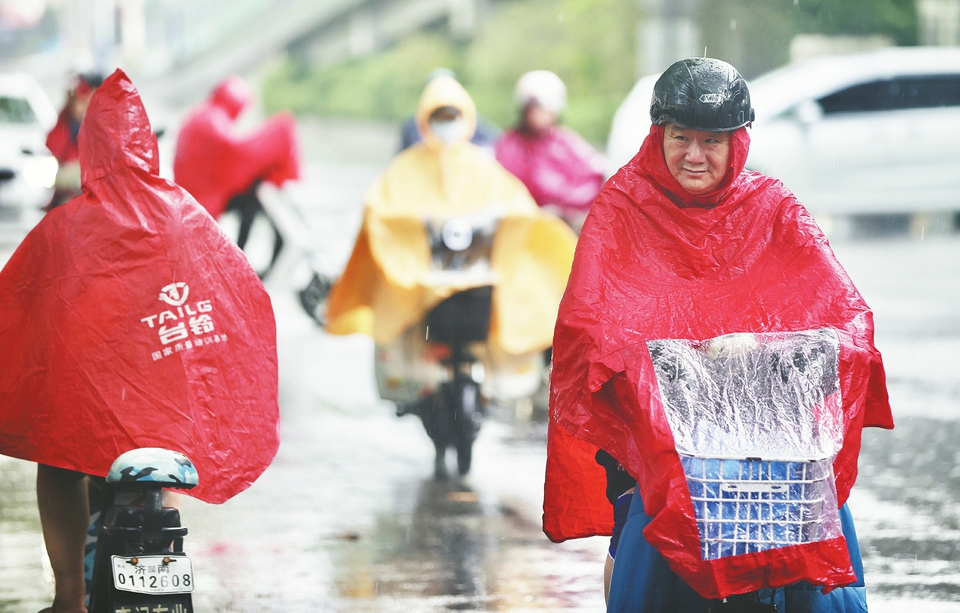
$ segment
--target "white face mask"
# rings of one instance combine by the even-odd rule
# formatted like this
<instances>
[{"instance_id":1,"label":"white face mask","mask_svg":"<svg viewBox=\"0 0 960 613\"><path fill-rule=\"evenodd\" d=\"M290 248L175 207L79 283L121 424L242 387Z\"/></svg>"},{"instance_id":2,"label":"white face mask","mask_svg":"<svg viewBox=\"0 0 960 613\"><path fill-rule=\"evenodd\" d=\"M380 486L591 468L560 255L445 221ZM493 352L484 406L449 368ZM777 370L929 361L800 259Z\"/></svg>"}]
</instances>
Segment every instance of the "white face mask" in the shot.
<instances>
[{"instance_id":1,"label":"white face mask","mask_svg":"<svg viewBox=\"0 0 960 613\"><path fill-rule=\"evenodd\" d=\"M461 140L465 140L467 126L465 121L461 116L456 119L445 121L430 121L430 127L432 132L443 144L448 145Z\"/></svg>"}]
</instances>

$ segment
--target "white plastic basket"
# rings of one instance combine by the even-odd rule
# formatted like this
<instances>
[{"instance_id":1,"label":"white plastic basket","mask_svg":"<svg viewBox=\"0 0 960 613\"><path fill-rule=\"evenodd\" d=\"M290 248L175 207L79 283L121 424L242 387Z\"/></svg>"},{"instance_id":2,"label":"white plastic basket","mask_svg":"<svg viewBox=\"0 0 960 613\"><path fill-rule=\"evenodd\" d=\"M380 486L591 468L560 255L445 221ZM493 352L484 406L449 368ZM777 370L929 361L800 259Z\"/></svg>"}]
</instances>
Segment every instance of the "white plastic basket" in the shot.
<instances>
[{"instance_id":1,"label":"white plastic basket","mask_svg":"<svg viewBox=\"0 0 960 613\"><path fill-rule=\"evenodd\" d=\"M804 461L777 461L753 459L723 459L680 456L694 508L700 538L703 560L710 560L821 540L830 534L829 500L833 500L831 460L827 459Z\"/></svg>"}]
</instances>

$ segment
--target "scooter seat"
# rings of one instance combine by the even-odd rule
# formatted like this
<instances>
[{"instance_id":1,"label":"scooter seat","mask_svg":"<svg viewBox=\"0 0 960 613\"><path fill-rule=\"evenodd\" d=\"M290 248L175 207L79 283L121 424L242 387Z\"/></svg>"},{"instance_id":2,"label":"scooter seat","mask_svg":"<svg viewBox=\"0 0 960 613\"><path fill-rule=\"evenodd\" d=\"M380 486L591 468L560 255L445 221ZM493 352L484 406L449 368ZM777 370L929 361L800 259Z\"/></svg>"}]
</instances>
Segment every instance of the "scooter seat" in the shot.
<instances>
[{"instance_id":1,"label":"scooter seat","mask_svg":"<svg viewBox=\"0 0 960 613\"><path fill-rule=\"evenodd\" d=\"M189 489L200 483L198 473L192 462L182 453L161 448L139 448L125 452L114 461L106 478L107 483L154 483L163 487Z\"/></svg>"}]
</instances>

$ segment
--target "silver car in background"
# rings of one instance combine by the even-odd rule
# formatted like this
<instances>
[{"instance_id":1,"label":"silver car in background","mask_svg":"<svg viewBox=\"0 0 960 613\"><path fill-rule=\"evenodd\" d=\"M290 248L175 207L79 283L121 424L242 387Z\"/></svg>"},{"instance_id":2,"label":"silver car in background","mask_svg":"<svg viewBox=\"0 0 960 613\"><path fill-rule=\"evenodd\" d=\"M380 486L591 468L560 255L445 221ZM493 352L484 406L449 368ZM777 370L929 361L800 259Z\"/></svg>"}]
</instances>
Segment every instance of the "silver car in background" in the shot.
<instances>
[{"instance_id":1,"label":"silver car in background","mask_svg":"<svg viewBox=\"0 0 960 613\"><path fill-rule=\"evenodd\" d=\"M751 134L752 141L747 167L781 179L814 215L910 214L960 211L960 48L936 47L902 47L851 55L818 57L792 64L767 74L749 84L757 116Z\"/></svg>"},{"instance_id":2,"label":"silver car in background","mask_svg":"<svg viewBox=\"0 0 960 613\"><path fill-rule=\"evenodd\" d=\"M53 185L57 170L57 162L45 146L46 135L56 122L56 112L44 90L32 77L24 74L0 74L0 243L17 243L41 219L53 193Z\"/></svg>"}]
</instances>

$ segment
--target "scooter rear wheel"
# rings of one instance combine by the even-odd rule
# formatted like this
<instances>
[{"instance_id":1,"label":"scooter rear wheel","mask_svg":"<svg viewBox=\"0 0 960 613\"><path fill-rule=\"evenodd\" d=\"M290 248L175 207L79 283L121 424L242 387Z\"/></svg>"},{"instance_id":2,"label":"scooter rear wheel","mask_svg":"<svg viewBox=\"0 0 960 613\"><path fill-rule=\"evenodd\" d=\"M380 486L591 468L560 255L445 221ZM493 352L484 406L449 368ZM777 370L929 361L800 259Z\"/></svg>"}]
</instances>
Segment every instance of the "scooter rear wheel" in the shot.
<instances>
[{"instance_id":1,"label":"scooter rear wheel","mask_svg":"<svg viewBox=\"0 0 960 613\"><path fill-rule=\"evenodd\" d=\"M458 471L461 476L465 475L470 471L472 460L472 451L473 441L463 441L457 444L457 457Z\"/></svg>"},{"instance_id":2,"label":"scooter rear wheel","mask_svg":"<svg viewBox=\"0 0 960 613\"><path fill-rule=\"evenodd\" d=\"M475 380L463 380L459 391L458 398L460 402L460 410L457 415L459 422L456 429L456 440L455 444L457 455L458 471L461 476L465 475L470 471L472 460L472 447L479 430L482 411L479 387Z\"/></svg>"}]
</instances>

